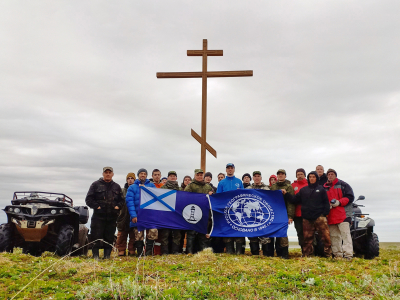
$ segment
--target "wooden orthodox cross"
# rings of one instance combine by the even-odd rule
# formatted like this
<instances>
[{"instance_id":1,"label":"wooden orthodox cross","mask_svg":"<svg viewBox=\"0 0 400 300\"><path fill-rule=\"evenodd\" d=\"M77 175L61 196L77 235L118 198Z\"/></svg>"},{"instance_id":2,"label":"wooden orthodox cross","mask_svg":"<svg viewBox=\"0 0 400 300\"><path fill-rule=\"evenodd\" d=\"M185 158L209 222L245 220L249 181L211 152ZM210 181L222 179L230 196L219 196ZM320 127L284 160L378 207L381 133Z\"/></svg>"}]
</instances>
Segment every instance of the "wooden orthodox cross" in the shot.
<instances>
[{"instance_id":1,"label":"wooden orthodox cross","mask_svg":"<svg viewBox=\"0 0 400 300\"><path fill-rule=\"evenodd\" d=\"M216 151L206 142L207 106L207 77L230 77L253 76L253 70L239 71L207 71L207 56L223 56L223 50L207 50L207 39L203 39L203 50L187 50L187 56L202 56L202 72L157 72L157 78L202 78L202 110L201 133L201 137L191 128L191 134L201 145L201 167L206 173L206 148L214 157L218 157Z\"/></svg>"}]
</instances>

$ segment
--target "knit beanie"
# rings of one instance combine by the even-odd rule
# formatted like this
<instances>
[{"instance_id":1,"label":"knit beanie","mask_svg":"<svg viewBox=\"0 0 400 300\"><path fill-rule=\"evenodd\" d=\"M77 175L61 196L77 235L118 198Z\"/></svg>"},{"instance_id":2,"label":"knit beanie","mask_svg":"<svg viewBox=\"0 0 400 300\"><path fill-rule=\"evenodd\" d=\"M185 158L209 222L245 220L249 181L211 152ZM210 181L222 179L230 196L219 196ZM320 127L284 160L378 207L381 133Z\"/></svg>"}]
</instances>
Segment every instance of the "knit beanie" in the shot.
<instances>
[{"instance_id":1,"label":"knit beanie","mask_svg":"<svg viewBox=\"0 0 400 300\"><path fill-rule=\"evenodd\" d=\"M334 169L330 168L329 168L326 173L326 175L329 175L327 174L331 172L335 173L335 174L337 178L337 173Z\"/></svg>"},{"instance_id":2,"label":"knit beanie","mask_svg":"<svg viewBox=\"0 0 400 300\"><path fill-rule=\"evenodd\" d=\"M302 172L304 175L305 177L306 173L305 170L302 168L300 168L296 170L296 176L297 178L297 173L300 172Z\"/></svg>"},{"instance_id":3,"label":"knit beanie","mask_svg":"<svg viewBox=\"0 0 400 300\"><path fill-rule=\"evenodd\" d=\"M127 181L129 177L133 177L135 181L136 179L136 175L133 173L131 172L127 174L126 179Z\"/></svg>"},{"instance_id":4,"label":"knit beanie","mask_svg":"<svg viewBox=\"0 0 400 300\"><path fill-rule=\"evenodd\" d=\"M246 176L250 178L251 181L252 179L252 178L250 174L249 173L245 173L242 177L242 182L244 180L244 176L245 178Z\"/></svg>"},{"instance_id":5,"label":"knit beanie","mask_svg":"<svg viewBox=\"0 0 400 300\"><path fill-rule=\"evenodd\" d=\"M144 168L140 168L137 173L137 175L138 177L141 172L145 172L147 176L148 173L146 169Z\"/></svg>"}]
</instances>

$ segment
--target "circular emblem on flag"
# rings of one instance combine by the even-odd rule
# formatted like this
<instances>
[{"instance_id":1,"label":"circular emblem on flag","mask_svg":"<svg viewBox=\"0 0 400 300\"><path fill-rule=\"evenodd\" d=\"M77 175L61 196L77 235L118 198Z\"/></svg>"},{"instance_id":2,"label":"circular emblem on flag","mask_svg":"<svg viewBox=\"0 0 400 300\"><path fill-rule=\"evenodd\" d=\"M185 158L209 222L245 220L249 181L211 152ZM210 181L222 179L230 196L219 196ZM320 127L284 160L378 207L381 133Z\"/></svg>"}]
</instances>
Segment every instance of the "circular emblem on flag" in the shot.
<instances>
[{"instance_id":1,"label":"circular emblem on flag","mask_svg":"<svg viewBox=\"0 0 400 300\"><path fill-rule=\"evenodd\" d=\"M232 203L226 212L231 222L237 226L250 228L253 227L258 227L265 224L270 220L271 216L271 210L269 206L264 204L263 202L253 198L244 197L240 198Z\"/></svg>"},{"instance_id":2,"label":"circular emblem on flag","mask_svg":"<svg viewBox=\"0 0 400 300\"><path fill-rule=\"evenodd\" d=\"M201 208L197 205L193 204L188 204L183 210L182 215L185 220L189 223L194 224L198 223L202 218L202 212Z\"/></svg>"}]
</instances>

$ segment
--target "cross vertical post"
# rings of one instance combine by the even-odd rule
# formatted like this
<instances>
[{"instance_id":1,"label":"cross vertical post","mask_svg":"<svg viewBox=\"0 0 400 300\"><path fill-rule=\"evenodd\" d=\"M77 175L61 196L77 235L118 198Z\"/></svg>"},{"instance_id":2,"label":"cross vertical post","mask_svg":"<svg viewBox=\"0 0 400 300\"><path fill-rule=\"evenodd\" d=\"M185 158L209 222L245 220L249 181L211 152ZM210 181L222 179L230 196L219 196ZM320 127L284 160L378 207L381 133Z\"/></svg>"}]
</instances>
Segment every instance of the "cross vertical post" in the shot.
<instances>
[{"instance_id":1,"label":"cross vertical post","mask_svg":"<svg viewBox=\"0 0 400 300\"><path fill-rule=\"evenodd\" d=\"M201 136L204 141L206 141L207 116L207 50L208 46L207 43L207 39L203 39L203 44L202 67L202 111L201 132ZM201 168L205 173L206 171L206 149L204 143L201 143Z\"/></svg>"}]
</instances>

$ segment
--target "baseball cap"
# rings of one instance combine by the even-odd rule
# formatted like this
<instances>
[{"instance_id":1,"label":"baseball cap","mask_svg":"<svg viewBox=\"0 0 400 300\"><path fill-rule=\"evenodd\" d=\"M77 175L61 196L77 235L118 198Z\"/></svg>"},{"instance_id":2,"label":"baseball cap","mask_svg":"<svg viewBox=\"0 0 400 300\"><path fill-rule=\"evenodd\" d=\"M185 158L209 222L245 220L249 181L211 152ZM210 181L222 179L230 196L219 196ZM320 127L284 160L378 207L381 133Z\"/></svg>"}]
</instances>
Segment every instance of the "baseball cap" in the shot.
<instances>
[{"instance_id":1,"label":"baseball cap","mask_svg":"<svg viewBox=\"0 0 400 300\"><path fill-rule=\"evenodd\" d=\"M286 171L284 169L280 169L277 171L277 175L280 173L282 173L286 175Z\"/></svg>"},{"instance_id":2,"label":"baseball cap","mask_svg":"<svg viewBox=\"0 0 400 300\"><path fill-rule=\"evenodd\" d=\"M204 173L205 172L201 169L195 169L194 172L196 174L200 173Z\"/></svg>"},{"instance_id":3,"label":"baseball cap","mask_svg":"<svg viewBox=\"0 0 400 300\"><path fill-rule=\"evenodd\" d=\"M174 171L169 171L168 174L168 176L172 175L172 174L176 176L177 176L177 173Z\"/></svg>"},{"instance_id":4,"label":"baseball cap","mask_svg":"<svg viewBox=\"0 0 400 300\"><path fill-rule=\"evenodd\" d=\"M253 176L257 174L259 174L261 177L261 172L259 171L254 171L253 174Z\"/></svg>"},{"instance_id":5,"label":"baseball cap","mask_svg":"<svg viewBox=\"0 0 400 300\"><path fill-rule=\"evenodd\" d=\"M235 165L233 163L229 163L226 165L226 169L227 167L231 167L235 168Z\"/></svg>"},{"instance_id":6,"label":"baseball cap","mask_svg":"<svg viewBox=\"0 0 400 300\"><path fill-rule=\"evenodd\" d=\"M111 167L103 167L103 172L107 171L105 170L111 170L109 171L113 172L113 168Z\"/></svg>"}]
</instances>

